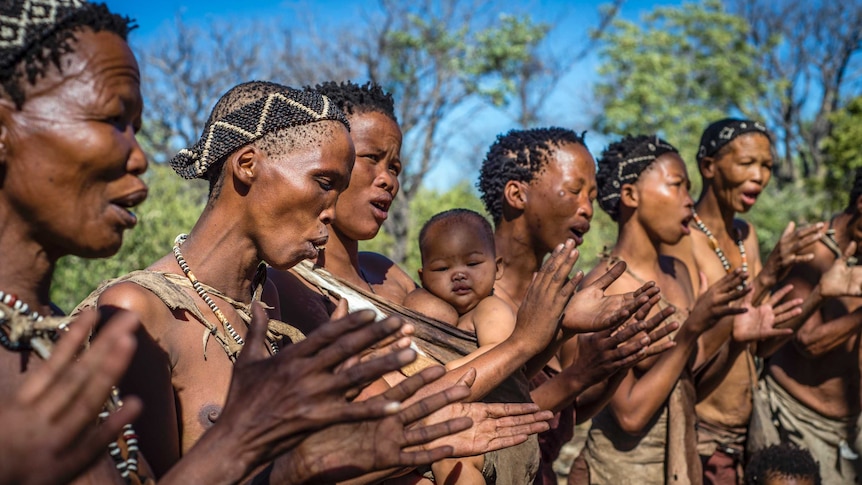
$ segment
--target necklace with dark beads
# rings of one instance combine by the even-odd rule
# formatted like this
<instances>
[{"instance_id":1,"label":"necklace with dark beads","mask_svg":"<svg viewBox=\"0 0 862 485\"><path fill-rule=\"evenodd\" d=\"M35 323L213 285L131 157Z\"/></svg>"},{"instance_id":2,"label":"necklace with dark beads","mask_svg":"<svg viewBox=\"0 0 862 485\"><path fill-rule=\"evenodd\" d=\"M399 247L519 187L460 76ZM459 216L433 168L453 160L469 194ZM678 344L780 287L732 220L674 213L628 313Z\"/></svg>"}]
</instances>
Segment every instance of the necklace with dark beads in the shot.
<instances>
[{"instance_id":1,"label":"necklace with dark beads","mask_svg":"<svg viewBox=\"0 0 862 485\"><path fill-rule=\"evenodd\" d=\"M694 209L692 209L693 218L697 228L707 236L710 245L718 257L726 273L730 273L732 268L724 252L720 247L717 239L699 217ZM748 265L744 242L741 237L737 237L736 241L740 254L742 263L741 267L744 274L748 272ZM736 289L741 290L745 288L745 282Z\"/></svg>"}]
</instances>

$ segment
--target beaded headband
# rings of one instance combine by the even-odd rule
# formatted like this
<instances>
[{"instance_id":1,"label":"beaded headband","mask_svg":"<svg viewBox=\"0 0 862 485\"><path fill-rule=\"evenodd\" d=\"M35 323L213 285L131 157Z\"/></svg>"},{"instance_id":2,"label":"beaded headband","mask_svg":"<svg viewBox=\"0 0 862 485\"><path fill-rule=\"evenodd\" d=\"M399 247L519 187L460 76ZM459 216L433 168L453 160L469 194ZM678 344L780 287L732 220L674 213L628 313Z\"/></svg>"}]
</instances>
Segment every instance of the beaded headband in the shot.
<instances>
[{"instance_id":1,"label":"beaded headband","mask_svg":"<svg viewBox=\"0 0 862 485\"><path fill-rule=\"evenodd\" d=\"M697 157L698 163L704 158L714 156L721 148L729 143L734 139L746 133L754 132L763 134L772 142L772 136L764 124L758 121L728 118L712 123L704 132L701 139Z\"/></svg>"},{"instance_id":2,"label":"beaded headband","mask_svg":"<svg viewBox=\"0 0 862 485\"><path fill-rule=\"evenodd\" d=\"M618 153L612 153L613 144L604 152L599 162L597 177L598 185L598 203L615 221L617 219L622 185L636 182L642 172L659 157L667 153L678 153L677 149L657 136L642 136L640 137L629 137L619 143L636 138L642 138L640 142L624 156ZM614 159L619 159L618 164L614 165Z\"/></svg>"},{"instance_id":3,"label":"beaded headband","mask_svg":"<svg viewBox=\"0 0 862 485\"><path fill-rule=\"evenodd\" d=\"M30 50L36 48L41 41L59 28L71 17L81 10L91 6L84 0L16 0L12 1L4 0L0 5L0 69L4 69L15 64Z\"/></svg>"},{"instance_id":4,"label":"beaded headband","mask_svg":"<svg viewBox=\"0 0 862 485\"><path fill-rule=\"evenodd\" d=\"M181 150L170 161L170 166L185 179L207 178L207 171L212 166L240 148L261 138L267 134L281 129L299 126L326 120L339 121L349 129L349 124L344 114L326 97L318 93L285 87L239 108L216 120L211 115L199 141L192 147Z\"/></svg>"}]
</instances>

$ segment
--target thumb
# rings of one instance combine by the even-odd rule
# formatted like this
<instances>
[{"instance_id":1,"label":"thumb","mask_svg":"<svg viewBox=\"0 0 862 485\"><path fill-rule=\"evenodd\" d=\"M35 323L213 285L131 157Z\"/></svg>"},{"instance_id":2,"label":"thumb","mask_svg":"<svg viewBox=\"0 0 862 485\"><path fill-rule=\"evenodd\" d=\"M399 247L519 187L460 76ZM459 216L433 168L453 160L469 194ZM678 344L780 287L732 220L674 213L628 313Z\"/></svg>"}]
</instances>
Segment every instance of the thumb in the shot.
<instances>
[{"instance_id":1,"label":"thumb","mask_svg":"<svg viewBox=\"0 0 862 485\"><path fill-rule=\"evenodd\" d=\"M335 320L346 317L349 313L348 304L346 299L343 298L338 301L335 309L330 317L330 320Z\"/></svg>"},{"instance_id":2,"label":"thumb","mask_svg":"<svg viewBox=\"0 0 862 485\"><path fill-rule=\"evenodd\" d=\"M785 229L782 234L780 239L783 239L791 234L792 234L795 229L795 221L790 221Z\"/></svg>"},{"instance_id":3,"label":"thumb","mask_svg":"<svg viewBox=\"0 0 862 485\"><path fill-rule=\"evenodd\" d=\"M846 260L853 256L856 252L857 244L855 241L851 241L850 243L844 252L844 256Z\"/></svg>"},{"instance_id":4,"label":"thumb","mask_svg":"<svg viewBox=\"0 0 862 485\"><path fill-rule=\"evenodd\" d=\"M236 365L246 364L268 357L268 355L263 344L269 320L268 316L262 305L256 301L252 303L252 318L248 330L245 343L242 350L236 360Z\"/></svg>"},{"instance_id":5,"label":"thumb","mask_svg":"<svg viewBox=\"0 0 862 485\"><path fill-rule=\"evenodd\" d=\"M699 271L699 283L700 285L698 293L699 297L705 294L709 286L707 276L703 271Z\"/></svg>"},{"instance_id":6,"label":"thumb","mask_svg":"<svg viewBox=\"0 0 862 485\"><path fill-rule=\"evenodd\" d=\"M464 385L471 388L475 381L477 376L477 372L475 368L471 367L462 377L458 379L456 385Z\"/></svg>"}]
</instances>

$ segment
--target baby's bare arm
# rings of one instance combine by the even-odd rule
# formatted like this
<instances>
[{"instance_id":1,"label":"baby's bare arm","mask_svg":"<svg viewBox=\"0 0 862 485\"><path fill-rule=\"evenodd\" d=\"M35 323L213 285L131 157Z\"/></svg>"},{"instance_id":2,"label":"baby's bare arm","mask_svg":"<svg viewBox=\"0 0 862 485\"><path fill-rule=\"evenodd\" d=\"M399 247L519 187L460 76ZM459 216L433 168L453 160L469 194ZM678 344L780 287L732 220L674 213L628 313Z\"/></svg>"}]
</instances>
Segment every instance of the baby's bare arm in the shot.
<instances>
[{"instance_id":1,"label":"baby's bare arm","mask_svg":"<svg viewBox=\"0 0 862 485\"><path fill-rule=\"evenodd\" d=\"M492 295L485 298L471 311L462 316L459 320L458 328L472 326L475 330L479 346L477 350L461 358L451 361L446 364L447 369L453 369L461 366L490 350L511 336L516 324L516 316L510 306L500 298Z\"/></svg>"},{"instance_id":2,"label":"baby's bare arm","mask_svg":"<svg viewBox=\"0 0 862 485\"><path fill-rule=\"evenodd\" d=\"M457 325L459 317L455 308L450 305L445 301L432 294L423 288L417 288L409 293L405 299L403 305L424 315L449 324L453 326Z\"/></svg>"}]
</instances>

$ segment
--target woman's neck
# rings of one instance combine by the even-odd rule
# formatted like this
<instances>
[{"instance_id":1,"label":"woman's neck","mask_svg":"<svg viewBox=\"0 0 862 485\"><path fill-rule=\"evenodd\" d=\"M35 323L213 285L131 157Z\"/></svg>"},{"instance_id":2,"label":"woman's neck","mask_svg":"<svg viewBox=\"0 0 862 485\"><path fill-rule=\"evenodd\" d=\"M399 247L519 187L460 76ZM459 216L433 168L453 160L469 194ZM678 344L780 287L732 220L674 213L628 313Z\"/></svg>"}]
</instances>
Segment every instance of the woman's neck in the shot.
<instances>
[{"instance_id":1,"label":"woman's neck","mask_svg":"<svg viewBox=\"0 0 862 485\"><path fill-rule=\"evenodd\" d=\"M520 305L532 280L533 273L539 270L544 259L548 252L535 249L534 244L526 230L513 222L500 221L495 231L495 242L497 257L502 258L503 271L500 279L496 282L495 287L502 290L515 304Z\"/></svg>"},{"instance_id":2,"label":"woman's neck","mask_svg":"<svg viewBox=\"0 0 862 485\"><path fill-rule=\"evenodd\" d=\"M29 223L13 216L0 209L0 291L16 295L20 300L39 313L45 315L51 314L50 291L53 274L58 255L51 255L47 249L30 237L31 231Z\"/></svg>"},{"instance_id":3,"label":"woman's neck","mask_svg":"<svg viewBox=\"0 0 862 485\"><path fill-rule=\"evenodd\" d=\"M660 242L652 237L637 221L630 220L619 225L619 232L617 242L610 254L626 262L629 270L645 280L656 280L660 272L659 251Z\"/></svg>"},{"instance_id":4,"label":"woman's neck","mask_svg":"<svg viewBox=\"0 0 862 485\"><path fill-rule=\"evenodd\" d=\"M317 264L324 268L332 274L342 279L363 287L367 284L361 274L358 256L358 241L350 238L333 226L329 226L331 235L325 249L318 258Z\"/></svg>"},{"instance_id":5,"label":"woman's neck","mask_svg":"<svg viewBox=\"0 0 862 485\"><path fill-rule=\"evenodd\" d=\"M261 259L255 244L244 231L241 225L229 224L222 224L218 221L232 220L236 219L215 216L208 206L190 233L186 242L180 246L181 254L189 266L190 270L200 282L217 289L232 299L249 304L252 296L251 286Z\"/></svg>"},{"instance_id":6,"label":"woman's neck","mask_svg":"<svg viewBox=\"0 0 862 485\"><path fill-rule=\"evenodd\" d=\"M731 234L735 212L731 207L722 203L710 186L706 186L703 191L695 207L698 216L710 230L716 235L725 233Z\"/></svg>"}]
</instances>

